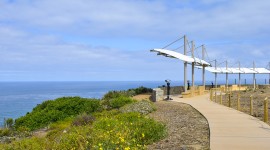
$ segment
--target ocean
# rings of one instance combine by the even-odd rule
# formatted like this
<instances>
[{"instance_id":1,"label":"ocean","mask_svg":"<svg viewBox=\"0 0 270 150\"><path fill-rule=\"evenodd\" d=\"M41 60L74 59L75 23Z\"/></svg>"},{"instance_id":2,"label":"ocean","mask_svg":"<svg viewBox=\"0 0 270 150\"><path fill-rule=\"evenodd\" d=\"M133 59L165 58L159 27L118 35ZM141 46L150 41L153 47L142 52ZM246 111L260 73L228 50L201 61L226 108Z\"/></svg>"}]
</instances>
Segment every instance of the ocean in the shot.
<instances>
[{"instance_id":1,"label":"ocean","mask_svg":"<svg viewBox=\"0 0 270 150\"><path fill-rule=\"evenodd\" d=\"M4 118L11 118L15 119L26 114L26 113L31 111L36 105L41 103L46 100L52 100L60 97L67 96L78 96L88 98L102 98L103 95L109 91L116 90L126 90L132 88L136 88L140 86L144 86L150 88L154 88L167 84L163 81L101 81L103 82L95 81L91 81L87 82L84 81L80 82L0 82L0 126L3 126ZM183 81L172 81L170 86L178 86L183 85ZM212 81L207 81L206 84L210 85ZM224 84L224 81L219 81L218 84ZM196 85L198 85L202 82L195 82ZM230 80L230 84L234 82L234 80Z\"/></svg>"}]
</instances>

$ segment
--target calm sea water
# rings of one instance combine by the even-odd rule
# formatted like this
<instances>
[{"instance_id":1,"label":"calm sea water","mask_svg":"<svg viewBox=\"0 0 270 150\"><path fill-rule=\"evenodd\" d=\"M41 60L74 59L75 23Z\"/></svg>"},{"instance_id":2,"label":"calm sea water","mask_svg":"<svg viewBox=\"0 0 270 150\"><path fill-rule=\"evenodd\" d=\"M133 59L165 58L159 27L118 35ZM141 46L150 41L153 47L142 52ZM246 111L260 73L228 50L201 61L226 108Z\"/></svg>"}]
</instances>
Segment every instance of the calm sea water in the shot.
<instances>
[{"instance_id":1,"label":"calm sea water","mask_svg":"<svg viewBox=\"0 0 270 150\"><path fill-rule=\"evenodd\" d=\"M41 103L46 100L51 100L59 97L68 96L79 96L87 98L100 98L109 91L114 90L126 90L132 88L136 88L140 86L144 86L150 88L154 88L160 86L165 85L165 81L109 81L103 82L0 82L0 126L4 125L3 124L4 118L11 118L15 119L26 114L26 113L31 111L36 105ZM176 86L183 85L183 82L172 81L171 86ZM219 84L224 84L224 81L219 81ZM207 81L206 84L211 84L211 81ZM202 82L195 82L196 85L198 85ZM234 83L234 80L231 80L230 83Z\"/></svg>"}]
</instances>

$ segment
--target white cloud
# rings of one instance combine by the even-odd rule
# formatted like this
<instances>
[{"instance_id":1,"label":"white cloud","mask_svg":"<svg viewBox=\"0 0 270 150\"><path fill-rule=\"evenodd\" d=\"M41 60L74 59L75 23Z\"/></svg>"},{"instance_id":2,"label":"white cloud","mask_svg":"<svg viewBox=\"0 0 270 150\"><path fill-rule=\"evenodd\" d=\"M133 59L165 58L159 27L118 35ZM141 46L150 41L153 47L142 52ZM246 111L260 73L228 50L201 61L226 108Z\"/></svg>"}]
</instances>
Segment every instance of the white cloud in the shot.
<instances>
[{"instance_id":1,"label":"white cloud","mask_svg":"<svg viewBox=\"0 0 270 150\"><path fill-rule=\"evenodd\" d=\"M137 1L113 0L100 1L94 0L90 1L84 0L69 1L61 0L56 1L50 0L43 1L20 0L9 3L2 1L0 3L1 7L0 12L0 62L1 64L0 69L4 71L25 71L34 72L43 71L48 74L51 72L83 72L92 76L101 73L121 79L131 76L135 78L150 79L153 74L156 79L166 76L177 79L182 67L182 63L178 61L160 57L157 57L146 49L150 47L154 48L159 46L163 46L164 41L187 34L189 39L197 41L198 45L205 43L210 59L227 60L231 62L240 61L244 63L259 59L261 64L268 60L269 52L268 53L270 29L269 10L270 4L267 0L257 1L248 0L244 2L240 0L229 1L219 0L221 1L205 0L199 2L195 2L191 0L180 1L176 0L172 1L145 1L141 0ZM133 45L140 45L138 50L134 50ZM140 39L137 43L132 43L135 38ZM179 67L180 68L174 72L162 70L174 70ZM78 37L83 40L72 41ZM114 41L113 47L109 41ZM261 41L259 46L255 41ZM102 78L110 78L104 75ZM214 42L224 44L213 44Z\"/></svg>"}]
</instances>

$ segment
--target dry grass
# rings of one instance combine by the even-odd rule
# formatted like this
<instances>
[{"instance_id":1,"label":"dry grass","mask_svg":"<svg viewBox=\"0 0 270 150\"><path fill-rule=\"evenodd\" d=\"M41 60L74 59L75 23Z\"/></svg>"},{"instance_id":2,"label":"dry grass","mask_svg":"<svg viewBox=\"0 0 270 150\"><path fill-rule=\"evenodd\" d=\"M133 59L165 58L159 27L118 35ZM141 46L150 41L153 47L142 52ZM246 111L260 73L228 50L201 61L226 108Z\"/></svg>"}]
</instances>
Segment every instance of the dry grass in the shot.
<instances>
[{"instance_id":1,"label":"dry grass","mask_svg":"<svg viewBox=\"0 0 270 150\"><path fill-rule=\"evenodd\" d=\"M132 97L132 98L139 101L144 100L150 100L151 94L140 94L138 95Z\"/></svg>"}]
</instances>

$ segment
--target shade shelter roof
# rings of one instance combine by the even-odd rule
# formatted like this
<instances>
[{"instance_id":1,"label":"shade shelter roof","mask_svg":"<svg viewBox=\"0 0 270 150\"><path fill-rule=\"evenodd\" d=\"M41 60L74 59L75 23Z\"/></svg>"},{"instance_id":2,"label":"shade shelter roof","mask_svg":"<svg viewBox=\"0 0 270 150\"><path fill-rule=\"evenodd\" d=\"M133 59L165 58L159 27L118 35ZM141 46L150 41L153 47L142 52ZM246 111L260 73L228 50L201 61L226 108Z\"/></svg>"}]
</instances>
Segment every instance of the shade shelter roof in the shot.
<instances>
[{"instance_id":1,"label":"shade shelter roof","mask_svg":"<svg viewBox=\"0 0 270 150\"><path fill-rule=\"evenodd\" d=\"M162 49L154 49L149 51L153 52L157 52L157 55L162 55L166 57L169 57L179 59L185 62L191 63L195 63L196 66L211 66L211 64L203 60L198 58L185 55L182 54L178 52L170 50Z\"/></svg>"},{"instance_id":2,"label":"shade shelter roof","mask_svg":"<svg viewBox=\"0 0 270 150\"><path fill-rule=\"evenodd\" d=\"M214 73L225 74L223 73L236 74L240 74L238 73L245 74L270 74L270 70L269 70L265 68L254 68L256 69L252 68L227 68L226 70L226 67L220 67L214 68L216 67L206 67L205 69L210 72Z\"/></svg>"}]
</instances>

